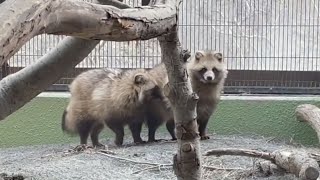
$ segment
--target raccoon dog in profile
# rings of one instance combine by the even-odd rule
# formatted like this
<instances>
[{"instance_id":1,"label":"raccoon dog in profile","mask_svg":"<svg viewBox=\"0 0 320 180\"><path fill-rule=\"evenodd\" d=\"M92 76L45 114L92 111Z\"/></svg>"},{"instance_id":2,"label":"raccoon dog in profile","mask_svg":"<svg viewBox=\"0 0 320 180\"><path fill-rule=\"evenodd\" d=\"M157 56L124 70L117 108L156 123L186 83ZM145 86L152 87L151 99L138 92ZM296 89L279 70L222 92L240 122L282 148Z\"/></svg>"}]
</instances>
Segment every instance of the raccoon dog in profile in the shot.
<instances>
[{"instance_id":1,"label":"raccoon dog in profile","mask_svg":"<svg viewBox=\"0 0 320 180\"><path fill-rule=\"evenodd\" d=\"M193 91L199 96L199 100L197 104L197 119L199 130L200 136L202 140L209 139L209 136L206 135L206 127L209 119L215 111L220 100L221 92L223 89L225 80L227 77L228 72L225 66L223 58L222 53L211 51L197 51L192 59L187 63L187 67L188 73L190 77L191 82Z\"/></svg>"},{"instance_id":2,"label":"raccoon dog in profile","mask_svg":"<svg viewBox=\"0 0 320 180\"><path fill-rule=\"evenodd\" d=\"M143 142L140 136L140 134L143 122L144 110L144 104L151 99L163 98L160 89L152 79L150 79L146 70L141 69L124 71L108 69L97 69L87 71L77 76L70 86L70 90L71 96L69 104L63 114L62 123L62 129L65 131L77 133L80 137L81 144L87 144L88 135L90 135L93 146L103 146L99 141L98 136L104 127L104 123L116 134L115 143L118 146L123 144L124 130L124 125L129 125L135 143L139 143Z\"/></svg>"}]
</instances>

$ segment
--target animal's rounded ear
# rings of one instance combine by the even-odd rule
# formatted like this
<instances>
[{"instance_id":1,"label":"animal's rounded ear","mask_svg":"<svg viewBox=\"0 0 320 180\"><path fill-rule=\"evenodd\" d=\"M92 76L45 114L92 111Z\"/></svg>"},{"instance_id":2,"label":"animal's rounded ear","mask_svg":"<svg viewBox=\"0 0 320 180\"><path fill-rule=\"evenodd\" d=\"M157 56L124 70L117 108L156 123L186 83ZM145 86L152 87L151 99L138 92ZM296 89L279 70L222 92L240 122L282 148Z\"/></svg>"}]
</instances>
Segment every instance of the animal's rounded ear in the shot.
<instances>
[{"instance_id":1,"label":"animal's rounded ear","mask_svg":"<svg viewBox=\"0 0 320 180\"><path fill-rule=\"evenodd\" d=\"M195 54L195 58L198 62L204 55L203 52L199 51L198 50Z\"/></svg>"},{"instance_id":2,"label":"animal's rounded ear","mask_svg":"<svg viewBox=\"0 0 320 180\"><path fill-rule=\"evenodd\" d=\"M214 54L214 57L220 62L222 62L223 58L223 57L222 53L218 52Z\"/></svg>"},{"instance_id":3,"label":"animal's rounded ear","mask_svg":"<svg viewBox=\"0 0 320 180\"><path fill-rule=\"evenodd\" d=\"M145 76L141 74L137 74L137 76L136 74L134 80L136 84L143 84L147 81L146 80Z\"/></svg>"}]
</instances>

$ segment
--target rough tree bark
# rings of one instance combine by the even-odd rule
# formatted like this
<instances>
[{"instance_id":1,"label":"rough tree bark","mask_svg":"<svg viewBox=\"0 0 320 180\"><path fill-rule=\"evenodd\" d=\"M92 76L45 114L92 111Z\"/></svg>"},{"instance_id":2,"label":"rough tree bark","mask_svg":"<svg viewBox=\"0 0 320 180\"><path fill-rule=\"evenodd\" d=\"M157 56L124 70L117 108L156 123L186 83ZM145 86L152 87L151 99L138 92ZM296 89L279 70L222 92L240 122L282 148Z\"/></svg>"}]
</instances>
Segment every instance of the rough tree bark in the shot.
<instances>
[{"instance_id":1,"label":"rough tree bark","mask_svg":"<svg viewBox=\"0 0 320 180\"><path fill-rule=\"evenodd\" d=\"M60 78L61 78L64 73L69 71L77 64L83 60L95 47L100 42L96 40L88 40L72 37L68 37L59 44L59 45L43 57L38 60L35 64L29 66L18 72L7 77L0 81L0 120L2 120L13 112L20 108L50 85ZM111 0L98 0L93 2L108 5L113 5L119 8L130 8L130 6Z\"/></svg>"},{"instance_id":2,"label":"rough tree bark","mask_svg":"<svg viewBox=\"0 0 320 180\"><path fill-rule=\"evenodd\" d=\"M137 8L119 9L113 6L103 6L82 1L60 0L7 0L1 4L0 17L0 64L7 60L24 44L30 39L35 36L43 33L61 35L68 35L81 38L93 40L127 41L136 40L145 40L157 37L168 32L176 23L176 0L156 0L156 5L152 6L145 6Z\"/></svg>"},{"instance_id":3,"label":"rough tree bark","mask_svg":"<svg viewBox=\"0 0 320 180\"><path fill-rule=\"evenodd\" d=\"M176 128L176 133L178 144L178 151L173 160L175 174L177 175L178 179L189 180L201 179L201 170L200 147L199 136L196 118L196 105L198 100L198 96L192 92L191 84L186 71L185 62L190 56L188 52L182 50L176 31L175 30L170 34L159 38L162 55L162 60L166 67L168 74L169 82L165 87L165 93L169 99L173 110Z\"/></svg>"},{"instance_id":4,"label":"rough tree bark","mask_svg":"<svg viewBox=\"0 0 320 180\"><path fill-rule=\"evenodd\" d=\"M68 35L83 38L79 39L70 37L36 63L15 74L8 76L0 82L1 91L0 98L0 119L4 118L22 106L55 81L66 71L82 60L96 45L100 41L89 41L95 39L118 41L145 40L164 35L158 38L162 52L162 59L168 71L169 82L165 88L165 92L169 98L173 109L176 126L176 132L178 140L178 152L174 157L174 169L178 179L201 179L200 145L196 119L196 106L198 99L197 95L192 92L191 84L186 71L185 62L190 57L190 53L181 49L177 33L178 10L181 0L153 0L154 5L133 9L122 10L109 6L101 6L79 1L55 0L32 0L28 1L20 0L8 0L1 6L0 17L2 21L0 27L0 45L3 49L0 53L0 65L7 60L26 42L31 38L42 33ZM3 17L9 17L5 21Z\"/></svg>"},{"instance_id":5,"label":"rough tree bark","mask_svg":"<svg viewBox=\"0 0 320 180\"><path fill-rule=\"evenodd\" d=\"M313 105L309 104L301 104L303 105L299 105L296 109L295 112L297 119L297 120L308 123L316 132L318 137L319 143L320 141L320 109L317 107Z\"/></svg>"},{"instance_id":6,"label":"rough tree bark","mask_svg":"<svg viewBox=\"0 0 320 180\"><path fill-rule=\"evenodd\" d=\"M310 157L308 153L303 151L283 150L280 150L273 152L275 159L275 164L286 170L291 173L295 174L298 177L303 180L314 180L318 179L319 175L319 166L316 160Z\"/></svg>"},{"instance_id":7,"label":"rough tree bark","mask_svg":"<svg viewBox=\"0 0 320 180\"><path fill-rule=\"evenodd\" d=\"M190 55L188 51L183 50L180 44L177 32L178 31L177 26L172 29L171 30L170 34L158 38L160 44L162 56L162 61L165 65L168 73L169 82L165 87L165 94L169 99L173 110L176 128L176 132L178 144L178 150L176 156L175 154L173 160L174 166L174 171L178 179L189 180L201 179L201 170L200 147L199 136L196 119L196 105L198 100L198 96L192 92L191 84L187 73L185 64Z\"/></svg>"},{"instance_id":8,"label":"rough tree bark","mask_svg":"<svg viewBox=\"0 0 320 180\"><path fill-rule=\"evenodd\" d=\"M75 65L83 60L99 42L99 41L81 39L69 37L61 43L58 47L54 49L47 55L43 57L33 65L29 66L18 72L3 79L0 83L0 120L2 120L13 112L19 109L47 87L60 78L65 73L72 69ZM0 26L0 32L5 32L0 35L0 45L4 40L9 38L5 36L13 37L2 47L0 54L4 55L6 50L11 52L5 57L3 55L0 59L3 62L9 58L12 54L18 50L23 43L32 37L28 32L32 34L37 28L34 20L29 22L24 20L26 18L36 18L33 14L38 14L42 10L37 8L37 12L30 11L35 7L29 5L37 2L35 1L22 1L18 0L11 3L21 2L16 7L7 5L3 6L6 3L12 1L8 0L1 5L0 18L3 17L3 12L8 10L2 7L11 7L12 13L7 12L12 15L16 12L14 20L9 24L7 29L3 26L3 22ZM151 20L145 17L144 20L134 19L130 19L130 22L138 22L132 27L143 27L145 28L136 29L137 34L143 34L149 32L148 27L156 24L155 19ZM100 3L116 5L119 8L128 8L131 6L112 0L99 0ZM159 5L158 7L167 12L171 10L172 6L163 6ZM175 6L175 0L167 0L168 4ZM176 15L171 20L176 22ZM150 7L146 11L151 12ZM19 38L18 42L13 38ZM11 30L14 26L16 31ZM86 37L85 31L82 35ZM51 4L48 1L45 5ZM176 7L172 11L176 12ZM29 23L34 24L29 27ZM153 15L152 17L157 17L157 15ZM73 17L77 19L82 19L77 17ZM159 24L162 20L160 17ZM140 13L144 13L143 9ZM172 26L168 26L170 30ZM136 11L136 16L139 16ZM91 5L95 7L98 5ZM7 15L6 17L11 17ZM167 15L166 17L170 19Z\"/></svg>"},{"instance_id":9,"label":"rough tree bark","mask_svg":"<svg viewBox=\"0 0 320 180\"><path fill-rule=\"evenodd\" d=\"M94 41L76 38L68 37L62 41L57 47L41 58L35 63L30 65L25 68L14 74L9 75L0 81L0 120L2 120L9 115L18 109L31 100L40 93L44 90L50 85L56 81L66 72L67 72L73 68L87 56L95 47L100 41Z\"/></svg>"},{"instance_id":10,"label":"rough tree bark","mask_svg":"<svg viewBox=\"0 0 320 180\"><path fill-rule=\"evenodd\" d=\"M316 159L312 157L313 155L302 150L300 151L288 149L284 149L275 151L271 153L254 150L241 149L229 148L225 148L223 149L215 149L207 151L203 156L209 156L213 155L216 156L231 155L244 156L260 158L270 161L274 164L288 172L294 174L298 177L303 180L316 180L319 176L319 166ZM272 169L275 167L270 167L268 168L264 166L268 165L264 162L263 164L262 170L267 169ZM273 164L268 164L271 166Z\"/></svg>"}]
</instances>

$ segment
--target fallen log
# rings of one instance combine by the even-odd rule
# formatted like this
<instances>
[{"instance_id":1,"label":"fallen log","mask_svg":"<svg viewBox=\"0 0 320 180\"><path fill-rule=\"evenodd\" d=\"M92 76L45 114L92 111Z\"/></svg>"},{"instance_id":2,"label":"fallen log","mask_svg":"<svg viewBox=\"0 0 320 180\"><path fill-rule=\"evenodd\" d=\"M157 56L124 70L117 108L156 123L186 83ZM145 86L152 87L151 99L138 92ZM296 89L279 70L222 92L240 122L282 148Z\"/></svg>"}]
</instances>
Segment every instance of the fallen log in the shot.
<instances>
[{"instance_id":1,"label":"fallen log","mask_svg":"<svg viewBox=\"0 0 320 180\"><path fill-rule=\"evenodd\" d=\"M286 171L270 161L261 161L263 162L258 162L257 165L258 166L258 170L264 174L264 175L268 176L274 174L282 174Z\"/></svg>"},{"instance_id":2,"label":"fallen log","mask_svg":"<svg viewBox=\"0 0 320 180\"><path fill-rule=\"evenodd\" d=\"M301 122L305 122L309 124L316 132L318 137L319 143L320 141L320 109L314 105L308 104L303 104L301 105L300 105L296 108L295 113L297 120Z\"/></svg>"},{"instance_id":3,"label":"fallen log","mask_svg":"<svg viewBox=\"0 0 320 180\"><path fill-rule=\"evenodd\" d=\"M273 162L269 165L275 164L286 171L293 174L299 178L303 180L316 180L319 176L319 169L320 171L319 165L316 159L312 158L313 155L304 151L293 150L285 149L275 151L270 153L266 152L263 152L255 150L242 149L228 148L221 149L214 149L206 152L203 156L210 156L212 155L216 156L229 155L246 156L250 157L261 158ZM270 167L270 169L274 169L274 167Z\"/></svg>"}]
</instances>

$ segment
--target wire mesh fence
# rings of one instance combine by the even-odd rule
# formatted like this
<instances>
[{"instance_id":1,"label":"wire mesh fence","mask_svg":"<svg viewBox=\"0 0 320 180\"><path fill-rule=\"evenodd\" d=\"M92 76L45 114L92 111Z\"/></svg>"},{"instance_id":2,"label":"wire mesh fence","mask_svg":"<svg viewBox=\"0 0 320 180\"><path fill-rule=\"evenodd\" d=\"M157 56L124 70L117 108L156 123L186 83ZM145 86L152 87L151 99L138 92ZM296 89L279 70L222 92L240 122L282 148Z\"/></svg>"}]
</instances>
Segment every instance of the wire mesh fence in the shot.
<instances>
[{"instance_id":1,"label":"wire mesh fence","mask_svg":"<svg viewBox=\"0 0 320 180\"><path fill-rule=\"evenodd\" d=\"M310 0L219 0L185 0L180 7L179 26L179 36L183 47L189 49L193 54L196 50L209 49L219 51L224 54L229 73L225 93L303 93L320 94L320 38L319 34L320 28L320 1ZM156 39L145 41L119 42L102 41L87 58L77 65L74 69L54 84L68 84L79 73L88 68L150 68L161 62L159 45ZM12 73L33 63L51 49L55 47L64 36L40 35L33 38L16 53L8 62L7 66L2 66L2 76ZM136 0L125 0L125 3L135 6L139 6L141 2Z\"/></svg>"}]
</instances>

